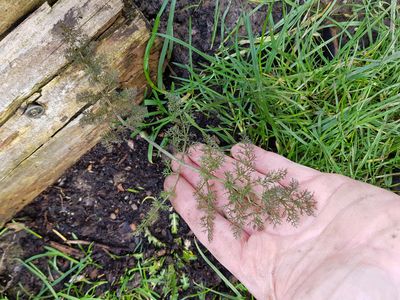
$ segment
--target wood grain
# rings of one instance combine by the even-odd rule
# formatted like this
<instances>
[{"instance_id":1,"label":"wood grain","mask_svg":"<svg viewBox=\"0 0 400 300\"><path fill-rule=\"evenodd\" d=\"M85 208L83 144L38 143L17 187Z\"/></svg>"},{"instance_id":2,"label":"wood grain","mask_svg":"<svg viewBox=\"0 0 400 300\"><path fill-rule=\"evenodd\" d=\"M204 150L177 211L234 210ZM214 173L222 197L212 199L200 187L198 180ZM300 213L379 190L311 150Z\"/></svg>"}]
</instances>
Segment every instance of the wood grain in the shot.
<instances>
[{"instance_id":1,"label":"wood grain","mask_svg":"<svg viewBox=\"0 0 400 300\"><path fill-rule=\"evenodd\" d=\"M45 3L33 13L22 23L5 37L0 43L0 127L32 93L39 91L40 86L57 74L57 72L68 63L64 55L66 47L60 31L60 24L65 24L70 27L76 28L89 37L96 36L105 30L121 13L123 6L122 0L60 0L52 7Z\"/></svg>"},{"instance_id":2,"label":"wood grain","mask_svg":"<svg viewBox=\"0 0 400 300\"><path fill-rule=\"evenodd\" d=\"M26 95L30 95L30 101L34 100L45 108L45 112L40 118L32 119L23 114L23 109L17 109L4 123L0 128L0 226L8 220L19 210L59 177L69 167L97 143L108 128L108 124L92 125L81 125L79 121L85 108L85 104L76 100L78 94L93 88L84 72L77 66L73 64L56 71L53 65L48 66L55 74L48 82L38 79L38 88L32 87L30 91L26 86ZM136 99L132 99L133 104L141 101L146 82L143 72L142 62L147 41L150 35L146 22L142 19L141 14L137 13L134 19L127 23L120 17L116 23L102 37L95 52L105 58L106 64L118 72L121 81L126 86L137 88L139 93ZM159 47L155 47L150 60L151 69L154 70L157 63ZM88 110L96 109L96 105ZM30 55L34 55L33 48ZM49 74L48 69L43 72ZM59 58L59 62L64 58Z\"/></svg>"},{"instance_id":3,"label":"wood grain","mask_svg":"<svg viewBox=\"0 0 400 300\"><path fill-rule=\"evenodd\" d=\"M0 0L0 12L1 16L0 21L0 36L11 27L17 21L25 15L36 8L46 0Z\"/></svg>"}]
</instances>

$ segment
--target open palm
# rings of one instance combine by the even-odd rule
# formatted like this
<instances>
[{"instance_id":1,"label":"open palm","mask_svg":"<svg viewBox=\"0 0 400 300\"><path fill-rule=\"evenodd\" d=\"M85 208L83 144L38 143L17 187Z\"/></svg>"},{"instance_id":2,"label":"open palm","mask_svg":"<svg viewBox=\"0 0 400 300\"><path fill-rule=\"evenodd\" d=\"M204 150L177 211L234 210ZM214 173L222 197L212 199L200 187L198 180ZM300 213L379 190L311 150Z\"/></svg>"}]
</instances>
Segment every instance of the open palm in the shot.
<instances>
[{"instance_id":1,"label":"open palm","mask_svg":"<svg viewBox=\"0 0 400 300\"><path fill-rule=\"evenodd\" d=\"M322 173L295 163L277 154L254 147L256 176L261 176L278 169L287 169L289 179L296 179L302 188L313 192L317 205L315 216L303 216L297 228L285 223L275 227L267 221L264 230L258 231L245 227L239 240L233 236L230 222L225 218L224 207L228 200L222 184L216 180L213 186L218 197L217 212L213 238L210 242L200 223L203 212L198 209L197 202L193 195L195 187L200 179L198 174L190 169L173 164L174 171L179 174L169 176L165 182L165 189L175 188L175 194L171 200L176 210L185 220L197 237L224 266L242 282L257 299L400 299L400 197L388 191L339 175ZM215 175L223 176L225 170L231 170L235 160L240 158L240 145L235 145L231 151L231 157L226 156L225 162ZM200 147L196 147L184 159L187 164L197 167L203 154Z\"/></svg>"}]
</instances>

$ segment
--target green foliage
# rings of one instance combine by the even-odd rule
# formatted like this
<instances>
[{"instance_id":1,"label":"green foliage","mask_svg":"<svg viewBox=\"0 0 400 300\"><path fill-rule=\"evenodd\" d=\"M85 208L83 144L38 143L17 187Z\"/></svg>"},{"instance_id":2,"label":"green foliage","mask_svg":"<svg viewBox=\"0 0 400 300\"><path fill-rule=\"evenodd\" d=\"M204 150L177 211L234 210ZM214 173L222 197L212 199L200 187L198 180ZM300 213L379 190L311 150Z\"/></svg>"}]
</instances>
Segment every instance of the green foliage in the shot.
<instances>
[{"instance_id":1,"label":"green foliage","mask_svg":"<svg viewBox=\"0 0 400 300\"><path fill-rule=\"evenodd\" d=\"M139 225L136 230L134 234L139 234L144 233L147 238L148 238L149 242L155 244L153 245L159 246L159 241L154 240L148 228L156 222L160 217L160 213L163 211L167 211L169 207L165 203L168 198L168 195L166 195L162 198L157 198L149 196L143 199L142 203L145 201L151 201L150 209L149 209Z\"/></svg>"},{"instance_id":2,"label":"green foliage","mask_svg":"<svg viewBox=\"0 0 400 300\"><path fill-rule=\"evenodd\" d=\"M211 144L204 147L204 155L201 159L200 169L200 182L196 187L195 196L198 202L198 208L204 211L204 215L201 220L202 226L207 230L208 234L208 239L212 240L215 216L216 212L216 208L217 196L215 192L212 187L213 185L212 180L216 178L215 173L222 165L224 161L224 157L222 152L214 145L216 144Z\"/></svg>"},{"instance_id":3,"label":"green foliage","mask_svg":"<svg viewBox=\"0 0 400 300\"><path fill-rule=\"evenodd\" d=\"M204 153L201 159L199 171L200 175L200 181L196 188L195 196L198 202L198 207L203 210L202 225L207 231L209 240L213 239L213 226L215 218L217 201L217 195L213 187L216 181L220 182L225 188L225 193L229 201L223 208L226 217L230 221L233 232L238 238L245 226L250 226L257 230L263 230L265 222L268 221L274 225L281 224L283 219L296 227L301 215L312 216L316 208L316 203L311 192L307 190L300 190L298 182L292 178L288 184L284 184L287 174L286 170L273 170L264 176L254 177L257 172L254 164L255 158L253 144L241 144L240 159L236 160L231 170L225 171L223 176L217 177L216 172L221 169L225 161L224 155L217 146L209 143L202 149Z\"/></svg>"},{"instance_id":4,"label":"green foliage","mask_svg":"<svg viewBox=\"0 0 400 300\"><path fill-rule=\"evenodd\" d=\"M167 261L165 257L153 257L145 258L142 249L128 255L135 259L136 263L134 267L127 267L124 274L114 282L110 282L101 275L106 266L101 266L96 263L91 246L77 248L73 250L75 254L80 253L80 258L74 257L51 247L45 247L44 252L33 256L21 262L23 267L42 283L42 288L36 292L30 291L19 283L20 292L15 299L60 299L115 300L124 299L128 300L161 299L231 299L230 295L215 291L191 280L187 273L187 263L198 258L189 250L184 250L191 254L189 259L184 252L179 251L172 253L174 265ZM229 284L229 288L236 292L242 286ZM186 293L186 297L180 297L183 291L187 291L190 287L193 293ZM100 274L95 280L91 277L93 272ZM0 294L0 299L9 299L7 296ZM116 255L113 259L120 259ZM244 299L241 295L238 299Z\"/></svg>"},{"instance_id":5,"label":"green foliage","mask_svg":"<svg viewBox=\"0 0 400 300\"><path fill-rule=\"evenodd\" d=\"M173 212L169 215L171 231L172 234L176 234L178 233L179 225L179 218L178 214L177 214Z\"/></svg>"},{"instance_id":6,"label":"green foliage","mask_svg":"<svg viewBox=\"0 0 400 300\"><path fill-rule=\"evenodd\" d=\"M147 239L149 243L154 245L155 246L160 248L165 246L165 244L163 243L158 239L151 234L150 230L146 227L142 230L144 230L144 235Z\"/></svg>"},{"instance_id":7,"label":"green foliage","mask_svg":"<svg viewBox=\"0 0 400 300\"><path fill-rule=\"evenodd\" d=\"M183 153L187 152L188 148L191 143L192 137L190 133L191 124L188 121L189 116L190 118L191 113L186 107L184 100L176 94L166 93L165 96L168 101L167 107L169 112L171 116L171 127L167 130L165 134L165 138L169 140L169 144L173 147L174 151Z\"/></svg>"},{"instance_id":8,"label":"green foliage","mask_svg":"<svg viewBox=\"0 0 400 300\"><path fill-rule=\"evenodd\" d=\"M94 290L105 282L99 282L93 283L86 279L81 273L90 266L96 266L91 257L92 250L91 247L82 252L82 258L77 259L58 250L50 247L45 246L45 252L35 255L24 261L21 261L22 265L38 279L43 283L42 288L34 296L29 294L22 285L20 285L21 293L26 292L30 299L44 299L48 298L55 299L63 299L66 293L69 297L69 299L74 299L74 296L79 295L81 291L79 287L82 283L86 283L88 291L86 295L89 296ZM40 267L39 268L40 262L47 264L46 268ZM69 266L65 272L61 266L65 266L66 263ZM60 286L64 287L60 293Z\"/></svg>"},{"instance_id":9,"label":"green foliage","mask_svg":"<svg viewBox=\"0 0 400 300\"><path fill-rule=\"evenodd\" d=\"M255 167L254 163L255 159L251 144L242 144L241 149L241 157L235 164L235 170L232 172L226 172L224 184L230 201L226 208L227 214L238 234L247 222L256 229L260 230L264 229L265 220L269 221L274 225L281 224L282 219L296 227L301 215L305 214L311 216L314 212L316 208L316 203L311 193L306 190L299 190L299 186L297 181L293 179L287 184L282 184L287 174L285 169L271 171L265 177L254 178ZM260 190L259 195L254 191L254 187ZM239 181L240 189L236 188Z\"/></svg>"},{"instance_id":10,"label":"green foliage","mask_svg":"<svg viewBox=\"0 0 400 300\"><path fill-rule=\"evenodd\" d=\"M235 165L235 170L227 174L221 179L228 193L230 202L227 206L228 216L233 225L233 230L236 235L249 223L259 230L263 229L263 221L269 220L276 225L284 218L295 226L300 215L304 213L311 215L316 206L311 193L304 191L298 191L298 184L294 181L287 186L280 183L286 173L282 171L273 172L262 179L252 180L251 175L255 170L253 164L254 157L251 149L248 145L244 153L244 158ZM93 122L99 120L103 122L107 121L111 123L112 119L117 119L122 126L116 128L127 128L135 131L142 121L143 115L142 109L132 109L133 91L120 88L116 72L106 67L105 58L96 55L94 48L86 39L73 29L66 29L64 36L69 45L66 56L82 67L95 87L94 91L87 91L79 96L80 100L92 105L97 102L100 106L88 114L86 120ZM199 173L201 179L194 195L198 201L198 207L205 212L201 222L208 234L209 241L213 238L213 229L216 211L216 195L212 187L212 181L217 179L215 172L222 167L224 160L224 154L219 148L215 138L201 131L205 143L204 152L199 168L191 168ZM188 107L186 100L190 93L183 97L173 91L163 93L168 102L167 107L170 114L170 126L165 135L170 140L175 151L186 153L191 143L190 129L195 123L192 116L192 109ZM156 221L165 201L154 198L151 208L136 232L145 232L149 238L148 226ZM143 138L173 160L177 161L182 165L186 164L142 134ZM173 12L176 1L172 1L167 32L172 33ZM172 41L167 39L163 46L161 57L167 56L167 49L171 49ZM108 133L106 141L110 140L118 130L113 130ZM253 190L260 186L264 192L259 195L255 195ZM162 89L161 74L159 68L158 90ZM260 206L257 199L262 200ZM127 115L127 111L133 112Z\"/></svg>"},{"instance_id":11,"label":"green foliage","mask_svg":"<svg viewBox=\"0 0 400 300\"><path fill-rule=\"evenodd\" d=\"M335 172L395 190L394 175L399 175L400 157L399 84L400 54L400 24L399 11L395 1L386 4L381 1L365 0L358 4L354 3L340 6L335 0L327 6L317 0L310 0L300 4L288 0L278 4L273 1L258 1L268 8L260 37L254 36L250 21L253 13L242 15L233 30L227 31L221 17L220 26L224 41L213 56L201 52L193 47L190 40L186 43L169 34L158 34L164 39L187 48L191 58L193 53L199 54L205 63L198 69L192 60L186 65L179 65L190 73L189 78L176 78L173 93L187 96L185 109L199 112L210 118L218 117L218 125L196 124L204 132L217 136L223 144L232 145L239 141L242 135L248 136L252 143L277 152L295 161L326 172ZM150 106L156 106L149 126L159 131L161 126L169 126L171 114L162 100L163 94L155 91L152 98L144 102ZM275 21L272 14L274 8L281 4L283 8L283 20ZM344 17L343 10L347 11Z\"/></svg>"}]
</instances>

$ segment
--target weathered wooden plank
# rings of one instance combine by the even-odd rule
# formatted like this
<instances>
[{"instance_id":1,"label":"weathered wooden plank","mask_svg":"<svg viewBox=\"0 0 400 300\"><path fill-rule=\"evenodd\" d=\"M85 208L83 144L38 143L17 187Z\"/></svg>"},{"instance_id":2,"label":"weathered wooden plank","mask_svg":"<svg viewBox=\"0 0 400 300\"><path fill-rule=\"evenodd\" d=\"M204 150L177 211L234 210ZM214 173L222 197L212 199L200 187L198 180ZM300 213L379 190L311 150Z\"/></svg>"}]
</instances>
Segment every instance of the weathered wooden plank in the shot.
<instances>
[{"instance_id":1,"label":"weathered wooden plank","mask_svg":"<svg viewBox=\"0 0 400 300\"><path fill-rule=\"evenodd\" d=\"M45 108L45 112L39 119L30 118L20 111L12 116L0 129L0 181L9 175L10 172L42 145L56 132L62 128L85 104L76 102L76 93L70 93L69 87L79 87L79 82L84 82L84 72L78 72L73 68L69 68L62 76L58 76L41 89L41 95L35 100ZM82 84L79 90L82 91L90 85Z\"/></svg>"},{"instance_id":2,"label":"weathered wooden plank","mask_svg":"<svg viewBox=\"0 0 400 300\"><path fill-rule=\"evenodd\" d=\"M17 21L26 14L33 10L46 0L0 0L0 12L1 16L0 21L0 36L6 31Z\"/></svg>"},{"instance_id":3,"label":"weathered wooden plank","mask_svg":"<svg viewBox=\"0 0 400 300\"><path fill-rule=\"evenodd\" d=\"M81 117L79 117L70 123L39 149L26 160L7 177L0 182L0 197L1 201L0 212L0 226L3 226L7 220L27 204L44 189L52 183L57 178L81 156L98 142L107 126L107 124L99 125L86 125L83 130L79 122Z\"/></svg>"},{"instance_id":4,"label":"weathered wooden plank","mask_svg":"<svg viewBox=\"0 0 400 300\"><path fill-rule=\"evenodd\" d=\"M78 122L82 117L81 111L84 107L84 103L75 100L80 92L93 88L85 74L76 66L72 64L63 70L53 78L38 89L39 93L30 92L32 98L46 109L44 115L37 119L28 118L19 111L5 122L0 128L0 226L8 220L20 209L29 202L55 180L82 155L97 143L108 127L108 124L96 124L82 125ZM109 31L99 43L96 52L106 58L107 65L119 72L121 82L126 86L137 88L139 93L134 102L141 102L146 82L143 72L143 56L150 33L140 14L136 14L136 18L128 23L118 22L118 26ZM155 69L159 52L155 48L150 61L151 69Z\"/></svg>"},{"instance_id":5,"label":"weathered wooden plank","mask_svg":"<svg viewBox=\"0 0 400 300\"><path fill-rule=\"evenodd\" d=\"M0 42L0 126L9 118L28 96L32 94L41 85L52 78L67 62L63 54L66 47L59 32L60 22L78 29L85 35L92 37L100 33L116 19L122 10L123 6L122 0L60 0L52 8L46 2Z\"/></svg>"},{"instance_id":6,"label":"weathered wooden plank","mask_svg":"<svg viewBox=\"0 0 400 300\"><path fill-rule=\"evenodd\" d=\"M34 100L45 108L45 112L39 119L32 119L25 115L22 108L0 127L0 181L45 142L83 108L84 103L75 100L77 95L91 88L83 72L79 71L76 66L72 65L61 74L57 76L42 88L40 94L34 95ZM109 66L121 73L121 82L132 83L132 79L136 79L135 86L139 91L144 87L145 83L144 79L136 80L142 76L143 69L140 60L143 55L143 47L149 35L145 22L138 16L128 25L123 26L115 31L112 35L100 42L97 51L101 56L105 58Z\"/></svg>"}]
</instances>

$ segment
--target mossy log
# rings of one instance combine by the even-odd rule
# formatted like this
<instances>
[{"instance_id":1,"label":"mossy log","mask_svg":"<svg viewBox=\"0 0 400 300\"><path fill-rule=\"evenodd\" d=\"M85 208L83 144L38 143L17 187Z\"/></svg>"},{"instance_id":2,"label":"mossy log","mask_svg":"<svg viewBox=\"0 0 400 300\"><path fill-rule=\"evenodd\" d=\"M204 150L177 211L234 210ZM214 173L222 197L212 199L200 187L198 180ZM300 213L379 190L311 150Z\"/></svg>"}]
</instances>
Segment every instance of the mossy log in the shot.
<instances>
[{"instance_id":1,"label":"mossy log","mask_svg":"<svg viewBox=\"0 0 400 300\"><path fill-rule=\"evenodd\" d=\"M124 86L137 88L138 94L132 104L141 102L146 83L142 65L145 48L151 32L140 12L131 12L132 19L126 21L122 15L123 5L122 0L61 0L51 7L45 3L33 13L21 24L0 41L0 215L0 225L4 224L18 211L58 178L69 167L98 142L107 129L109 124L90 124L82 125L80 120L85 112L94 108L76 99L79 94L91 88L87 75L76 65L67 61L65 57L66 46L58 29L60 23L73 27L92 39L96 37L97 43L96 53L104 58L107 66L117 71ZM155 47L151 55L150 68L154 69L157 63L158 51Z\"/></svg>"}]
</instances>

